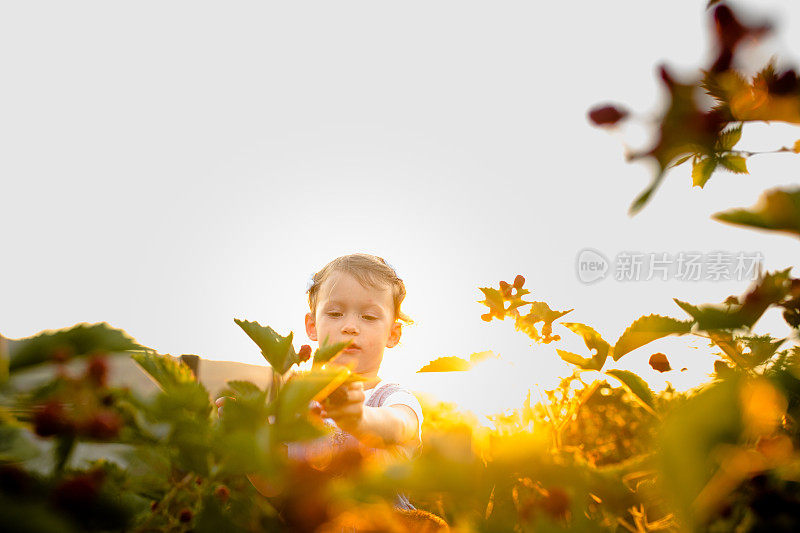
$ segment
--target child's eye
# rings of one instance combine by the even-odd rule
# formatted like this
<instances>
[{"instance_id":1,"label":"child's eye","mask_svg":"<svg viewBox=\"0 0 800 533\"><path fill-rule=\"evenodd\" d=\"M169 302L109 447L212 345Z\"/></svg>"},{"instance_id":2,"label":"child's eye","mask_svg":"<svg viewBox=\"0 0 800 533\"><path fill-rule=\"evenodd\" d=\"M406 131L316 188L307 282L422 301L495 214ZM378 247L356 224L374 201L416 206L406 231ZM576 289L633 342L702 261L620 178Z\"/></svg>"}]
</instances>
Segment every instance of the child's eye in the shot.
<instances>
[{"instance_id":1,"label":"child's eye","mask_svg":"<svg viewBox=\"0 0 800 533\"><path fill-rule=\"evenodd\" d=\"M369 315L363 315L363 318L366 320L370 321L377 320L377 317Z\"/></svg>"},{"instance_id":2,"label":"child's eye","mask_svg":"<svg viewBox=\"0 0 800 533\"><path fill-rule=\"evenodd\" d=\"M331 317L336 318L342 316L342 313L338 312L327 312L326 314Z\"/></svg>"}]
</instances>

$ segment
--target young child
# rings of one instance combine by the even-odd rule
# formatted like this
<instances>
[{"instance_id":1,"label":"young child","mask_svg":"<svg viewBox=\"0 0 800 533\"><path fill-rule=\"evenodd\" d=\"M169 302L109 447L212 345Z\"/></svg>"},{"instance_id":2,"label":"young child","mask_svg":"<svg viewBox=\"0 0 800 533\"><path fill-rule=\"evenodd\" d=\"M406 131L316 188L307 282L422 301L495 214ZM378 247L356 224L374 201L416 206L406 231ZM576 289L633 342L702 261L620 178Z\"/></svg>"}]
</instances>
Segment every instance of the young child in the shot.
<instances>
[{"instance_id":1,"label":"young child","mask_svg":"<svg viewBox=\"0 0 800 533\"><path fill-rule=\"evenodd\" d=\"M382 258L365 254L353 254L334 259L313 276L308 292L310 312L305 317L306 332L312 341L333 343L351 341L351 345L336 357L336 363L347 365L368 381L343 384L335 401L332 397L319 406L321 415L333 430L332 436L308 444L294 443L289 446L290 457L301 457L338 447L355 446L359 443L391 455L412 456L421 445L422 409L417 399L410 391L395 383L382 383L378 376L385 349L395 347L400 340L403 322L412 322L399 308L406 294L404 283ZM404 496L399 495L396 503L399 508L414 509Z\"/></svg>"}]
</instances>

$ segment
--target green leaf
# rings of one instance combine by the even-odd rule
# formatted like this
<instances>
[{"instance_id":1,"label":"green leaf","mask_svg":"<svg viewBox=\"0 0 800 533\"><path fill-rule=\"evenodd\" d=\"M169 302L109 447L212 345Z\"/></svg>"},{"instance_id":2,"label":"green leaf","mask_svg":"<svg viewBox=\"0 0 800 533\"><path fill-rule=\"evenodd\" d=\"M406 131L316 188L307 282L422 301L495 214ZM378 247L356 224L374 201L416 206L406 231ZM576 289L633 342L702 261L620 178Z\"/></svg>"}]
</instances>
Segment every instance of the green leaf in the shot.
<instances>
[{"instance_id":1,"label":"green leaf","mask_svg":"<svg viewBox=\"0 0 800 533\"><path fill-rule=\"evenodd\" d=\"M740 408L742 403L739 380L734 374L732 377L704 388L671 411L660 428L655 448L658 454L659 476L665 488L665 496L672 500L670 504L678 513L678 517L688 532L707 529L707 523L695 515L697 508L697 497L706 486L720 465L720 450L739 444L742 427Z\"/></svg>"},{"instance_id":2,"label":"green leaf","mask_svg":"<svg viewBox=\"0 0 800 533\"><path fill-rule=\"evenodd\" d=\"M101 352L108 353L144 349L122 330L113 328L104 322L93 324L79 324L70 328L54 331L44 331L32 337L16 340L6 339L9 359L9 368L12 373L21 369L44 363L51 362L57 357L71 357L84 356Z\"/></svg>"},{"instance_id":3,"label":"green leaf","mask_svg":"<svg viewBox=\"0 0 800 533\"><path fill-rule=\"evenodd\" d=\"M800 236L800 187L782 189L778 188L763 192L756 205L748 209L735 209L714 214L712 218L726 223L794 234L796 236Z\"/></svg>"},{"instance_id":4,"label":"green leaf","mask_svg":"<svg viewBox=\"0 0 800 533\"><path fill-rule=\"evenodd\" d=\"M148 352L138 352L131 355L132 359L160 385L162 389L168 391L176 388L183 384L190 383L195 383L195 377L190 368L172 357Z\"/></svg>"},{"instance_id":5,"label":"green leaf","mask_svg":"<svg viewBox=\"0 0 800 533\"><path fill-rule=\"evenodd\" d=\"M266 392L250 381L240 380L232 380L227 382L227 387L226 392L230 392L240 398L249 399L266 398Z\"/></svg>"},{"instance_id":6,"label":"green leaf","mask_svg":"<svg viewBox=\"0 0 800 533\"><path fill-rule=\"evenodd\" d=\"M320 347L314 352L312 366L315 367L320 366L331 360L352 343L351 341L342 342L330 344L329 345L327 336Z\"/></svg>"},{"instance_id":7,"label":"green leaf","mask_svg":"<svg viewBox=\"0 0 800 533\"><path fill-rule=\"evenodd\" d=\"M768 335L762 336L754 336L743 339L749 350L747 356L750 366L753 367L760 365L772 357L780 346L787 340L787 338L779 339L775 339Z\"/></svg>"},{"instance_id":8,"label":"green leaf","mask_svg":"<svg viewBox=\"0 0 800 533\"><path fill-rule=\"evenodd\" d=\"M471 363L464 359L454 356L447 356L445 357L441 357L431 361L417 371L417 373L432 372L468 371L471 367Z\"/></svg>"},{"instance_id":9,"label":"green leaf","mask_svg":"<svg viewBox=\"0 0 800 533\"><path fill-rule=\"evenodd\" d=\"M26 433L18 426L0 423L0 464L9 463L14 463L28 460L39 455L40 451L36 445L28 438Z\"/></svg>"},{"instance_id":10,"label":"green leaf","mask_svg":"<svg viewBox=\"0 0 800 533\"><path fill-rule=\"evenodd\" d=\"M587 348L593 352L592 358L584 361L588 361L588 366L584 366L583 364L575 363L584 368L596 370L600 370L603 366L610 351L610 347L609 343L602 339L599 333L592 328L584 324L578 323L563 323L561 324L582 337Z\"/></svg>"},{"instance_id":11,"label":"green leaf","mask_svg":"<svg viewBox=\"0 0 800 533\"><path fill-rule=\"evenodd\" d=\"M664 177L664 173L660 172L653 180L649 186L635 198L628 210L629 216L633 216L639 212L649 201L652 195L657 189Z\"/></svg>"},{"instance_id":12,"label":"green leaf","mask_svg":"<svg viewBox=\"0 0 800 533\"><path fill-rule=\"evenodd\" d=\"M711 304L696 306L679 300L673 299L683 310L693 317L700 329L707 331L722 329L728 329L751 328L763 314L769 306L781 302L786 296L790 289L790 268L761 275L743 297L737 298L742 304Z\"/></svg>"},{"instance_id":13,"label":"green leaf","mask_svg":"<svg viewBox=\"0 0 800 533\"><path fill-rule=\"evenodd\" d=\"M734 173L747 174L748 172L746 165L746 158L741 156L733 155L724 155L719 159L719 163L728 170Z\"/></svg>"},{"instance_id":14,"label":"green leaf","mask_svg":"<svg viewBox=\"0 0 800 533\"><path fill-rule=\"evenodd\" d=\"M730 151L740 141L742 134L742 123L721 133L718 138L717 143L717 148L721 151Z\"/></svg>"},{"instance_id":15,"label":"green leaf","mask_svg":"<svg viewBox=\"0 0 800 533\"><path fill-rule=\"evenodd\" d=\"M693 186L698 186L702 189L717 166L719 159L712 157L701 159L695 162L693 166L692 173Z\"/></svg>"},{"instance_id":16,"label":"green leaf","mask_svg":"<svg viewBox=\"0 0 800 533\"><path fill-rule=\"evenodd\" d=\"M682 321L669 317L652 314L637 319L626 329L617 341L612 351L612 356L615 361L620 359L624 355L655 340L670 335L682 335L691 332L692 321Z\"/></svg>"},{"instance_id":17,"label":"green leaf","mask_svg":"<svg viewBox=\"0 0 800 533\"><path fill-rule=\"evenodd\" d=\"M234 318L234 322L242 328L245 332L259 347L263 356L271 366L276 373L285 374L292 365L299 362L297 355L292 344L293 333L291 331L287 337L281 336L270 327L261 325L257 322L245 321Z\"/></svg>"},{"instance_id":18,"label":"green leaf","mask_svg":"<svg viewBox=\"0 0 800 533\"><path fill-rule=\"evenodd\" d=\"M296 374L283 385L275 401L276 424L277 438L281 440L299 440L313 438L322 434L319 428L309 421L309 403L313 400L322 401L349 378L352 374L348 368L337 365L329 366L313 369L309 372Z\"/></svg>"},{"instance_id":19,"label":"green leaf","mask_svg":"<svg viewBox=\"0 0 800 533\"><path fill-rule=\"evenodd\" d=\"M223 396L232 396L235 401L226 401L224 408L224 413L222 417L222 422L228 432L242 430L251 434L264 424L268 415L267 398L267 392L249 381L232 380L227 383L227 388L222 392Z\"/></svg>"},{"instance_id":20,"label":"green leaf","mask_svg":"<svg viewBox=\"0 0 800 533\"><path fill-rule=\"evenodd\" d=\"M627 390L631 392L652 414L656 414L655 396L644 380L636 374L628 370L612 369L605 372L606 374L615 378L621 382Z\"/></svg>"}]
</instances>

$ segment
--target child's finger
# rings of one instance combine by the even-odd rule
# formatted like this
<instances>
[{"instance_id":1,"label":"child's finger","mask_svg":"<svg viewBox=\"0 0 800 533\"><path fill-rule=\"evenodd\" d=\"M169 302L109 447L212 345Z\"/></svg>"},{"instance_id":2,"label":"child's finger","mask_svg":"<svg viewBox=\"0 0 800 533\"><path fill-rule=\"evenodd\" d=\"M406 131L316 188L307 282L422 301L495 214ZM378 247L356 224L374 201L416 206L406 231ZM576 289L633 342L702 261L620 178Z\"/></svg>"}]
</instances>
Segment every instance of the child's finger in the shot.
<instances>
[{"instance_id":1,"label":"child's finger","mask_svg":"<svg viewBox=\"0 0 800 533\"><path fill-rule=\"evenodd\" d=\"M233 401L235 401L235 399L231 397L220 397L215 400L215 405L219 408L217 409L218 413L218 416L221 417L223 416L223 411L224 405L228 400Z\"/></svg>"}]
</instances>

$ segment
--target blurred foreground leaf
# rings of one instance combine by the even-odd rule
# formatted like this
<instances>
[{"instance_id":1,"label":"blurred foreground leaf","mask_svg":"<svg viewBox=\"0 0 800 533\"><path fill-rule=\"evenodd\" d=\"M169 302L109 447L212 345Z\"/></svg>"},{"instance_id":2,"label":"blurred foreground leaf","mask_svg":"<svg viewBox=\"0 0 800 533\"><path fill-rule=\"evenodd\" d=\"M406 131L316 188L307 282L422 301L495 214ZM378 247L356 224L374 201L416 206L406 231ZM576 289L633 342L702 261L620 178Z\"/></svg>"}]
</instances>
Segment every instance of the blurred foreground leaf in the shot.
<instances>
[{"instance_id":1,"label":"blurred foreground leaf","mask_svg":"<svg viewBox=\"0 0 800 533\"><path fill-rule=\"evenodd\" d=\"M800 238L800 188L783 189L777 188L763 192L756 205L748 209L746 208L734 209L714 214L712 218L727 223L754 228L790 233Z\"/></svg>"},{"instance_id":2,"label":"blurred foreground leaf","mask_svg":"<svg viewBox=\"0 0 800 533\"><path fill-rule=\"evenodd\" d=\"M63 361L72 357L83 356L103 352L107 353L140 350L144 348L122 330L113 328L108 324L104 322L93 324L79 324L70 328L54 331L45 331L32 337L16 340L5 339L9 358L9 368L11 372L17 371L31 366L54 361Z\"/></svg>"}]
</instances>

